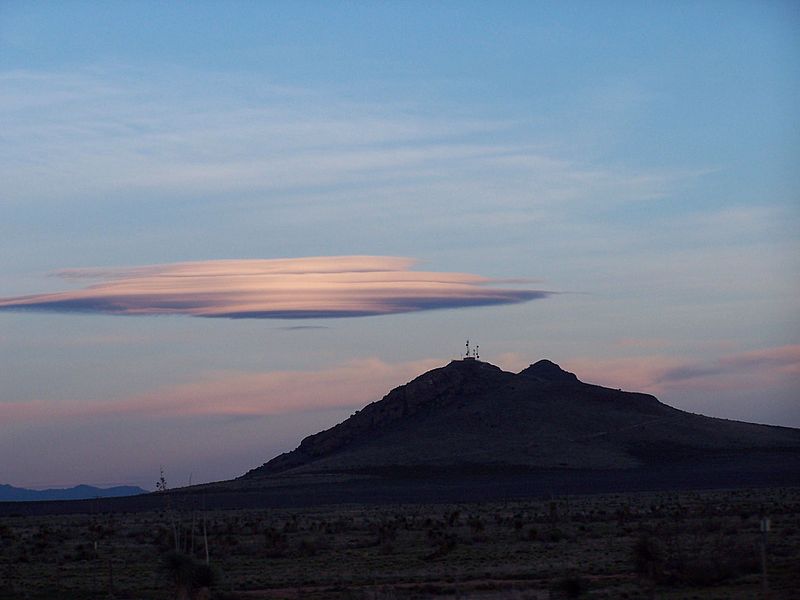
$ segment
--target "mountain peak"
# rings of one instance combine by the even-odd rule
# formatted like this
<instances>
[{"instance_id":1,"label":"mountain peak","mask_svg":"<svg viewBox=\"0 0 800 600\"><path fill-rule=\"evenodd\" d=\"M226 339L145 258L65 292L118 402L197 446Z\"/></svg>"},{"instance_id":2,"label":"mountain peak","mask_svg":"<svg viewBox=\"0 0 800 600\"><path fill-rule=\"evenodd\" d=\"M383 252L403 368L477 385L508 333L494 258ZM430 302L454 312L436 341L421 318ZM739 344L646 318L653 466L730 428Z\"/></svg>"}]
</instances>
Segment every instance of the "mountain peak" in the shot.
<instances>
[{"instance_id":1,"label":"mountain peak","mask_svg":"<svg viewBox=\"0 0 800 600\"><path fill-rule=\"evenodd\" d=\"M483 361L470 357L457 360L453 360L444 367L445 370L456 370L465 372L476 371L503 371L498 367L488 362Z\"/></svg>"},{"instance_id":2,"label":"mountain peak","mask_svg":"<svg viewBox=\"0 0 800 600\"><path fill-rule=\"evenodd\" d=\"M542 359L520 372L521 376L542 381L565 383L580 383L575 374L564 370L557 364L546 359Z\"/></svg>"},{"instance_id":3,"label":"mountain peak","mask_svg":"<svg viewBox=\"0 0 800 600\"><path fill-rule=\"evenodd\" d=\"M472 356L429 371L400 386L333 427L304 438L295 450L282 454L244 475L244 480L262 477L329 474L370 475L442 469L454 473L461 469L619 469L638 468L645 464L684 460L690 456L711 456L714 452L731 453L758 448L765 451L785 449L796 453L800 447L800 430L784 431L776 428L716 420L686 413L660 403L655 397L582 383L577 377L550 360L539 360L516 375Z\"/></svg>"}]
</instances>

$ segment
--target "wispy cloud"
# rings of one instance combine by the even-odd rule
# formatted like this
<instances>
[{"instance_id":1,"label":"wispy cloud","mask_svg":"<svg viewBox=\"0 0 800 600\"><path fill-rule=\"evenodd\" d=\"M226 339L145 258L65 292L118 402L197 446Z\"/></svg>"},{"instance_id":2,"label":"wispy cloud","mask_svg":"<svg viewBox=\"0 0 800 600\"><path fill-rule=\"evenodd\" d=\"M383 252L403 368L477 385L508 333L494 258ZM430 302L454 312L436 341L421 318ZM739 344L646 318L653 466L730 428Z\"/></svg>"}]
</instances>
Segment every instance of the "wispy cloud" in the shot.
<instances>
[{"instance_id":1,"label":"wispy cloud","mask_svg":"<svg viewBox=\"0 0 800 600\"><path fill-rule=\"evenodd\" d=\"M192 381L171 385L109 401L65 400L56 402L38 401L0 403L0 422L7 424L19 422L42 422L101 417L133 416L138 418L263 416L340 408L358 408L381 397L391 389L443 363L438 359L425 359L393 364L374 358L361 358L321 370L256 372L226 371L205 373ZM583 381L631 390L655 393L676 392L729 392L745 388L767 390L785 385L800 378L800 345L784 346L728 355L706 363L695 363L662 356L600 360L569 360L561 362L563 367L574 372ZM530 358L508 353L498 357L497 362L510 371L518 371L528 365Z\"/></svg>"},{"instance_id":2,"label":"wispy cloud","mask_svg":"<svg viewBox=\"0 0 800 600\"><path fill-rule=\"evenodd\" d=\"M61 271L60 275L69 279L97 278L107 280L78 290L0 299L0 310L35 310L133 315L181 314L202 317L295 319L372 316L449 308L517 303L547 297L552 291L493 287L493 279L471 274L417 271L410 270L415 261L409 258L369 256L334 256L259 260L225 260L179 263L117 269L76 269Z\"/></svg>"},{"instance_id":3,"label":"wispy cloud","mask_svg":"<svg viewBox=\"0 0 800 600\"><path fill-rule=\"evenodd\" d=\"M647 348L651 349L656 348L663 348L669 346L670 342L666 339L654 338L620 338L614 342L614 345L620 348Z\"/></svg>"},{"instance_id":4,"label":"wispy cloud","mask_svg":"<svg viewBox=\"0 0 800 600\"><path fill-rule=\"evenodd\" d=\"M768 389L789 384L793 381L800 385L800 345L787 345L753 351L726 355L713 360L693 362L660 355L602 360L571 360L567 366L576 372L581 379L599 384L654 393L671 392L722 392L746 389Z\"/></svg>"},{"instance_id":5,"label":"wispy cloud","mask_svg":"<svg viewBox=\"0 0 800 600\"><path fill-rule=\"evenodd\" d=\"M200 416L221 417L260 416L348 407L359 408L382 397L391 389L434 367L442 365L440 360L428 359L395 364L390 364L375 358L353 360L330 368L314 371L278 371L263 373L241 372L221 372L207 374L191 382L167 386L145 393L107 402L72 400L53 402L39 401L0 403L0 422L7 424L19 422L43 422L102 417L134 416L143 419L173 417L186 418Z\"/></svg>"},{"instance_id":6,"label":"wispy cloud","mask_svg":"<svg viewBox=\"0 0 800 600\"><path fill-rule=\"evenodd\" d=\"M392 200L424 206L430 217L432 190L439 189L440 215L450 216L449 198L458 197L463 214L481 210L491 197L491 215L557 207L565 203L627 202L660 197L677 180L695 177L696 173L638 170L634 172L588 164L553 151L552 144L519 139L518 132L530 124L512 120L468 118L444 107L438 115L429 106L406 99L393 105L385 100L355 102L330 92L283 88L261 81L176 71L142 74L124 67L63 72L16 71L0 73L0 116L8 122L3 132L6 150L0 149L0 172L5 184L1 202L17 206L66 199L71 202L98 203L128 192L144 198L157 190L159 199L193 196L206 202L210 196L257 194L261 197L300 191L307 203L309 194L318 189L346 189L351 207L353 191L366 190L373 198L376 189L392 194ZM399 187L420 186L422 194L395 193ZM235 93L244 86L251 94Z\"/></svg>"}]
</instances>

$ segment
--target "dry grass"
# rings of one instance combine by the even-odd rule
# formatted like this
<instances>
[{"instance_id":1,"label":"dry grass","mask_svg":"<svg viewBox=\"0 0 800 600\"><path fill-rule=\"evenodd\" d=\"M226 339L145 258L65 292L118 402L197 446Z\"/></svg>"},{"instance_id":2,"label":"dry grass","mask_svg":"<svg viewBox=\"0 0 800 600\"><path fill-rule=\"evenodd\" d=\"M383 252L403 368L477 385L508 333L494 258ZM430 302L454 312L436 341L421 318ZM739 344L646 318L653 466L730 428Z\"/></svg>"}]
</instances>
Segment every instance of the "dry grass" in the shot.
<instances>
[{"instance_id":1,"label":"dry grass","mask_svg":"<svg viewBox=\"0 0 800 600\"><path fill-rule=\"evenodd\" d=\"M760 593L759 516L763 510L773 519L767 552L772 598L790 598L800 584L800 489L753 490L636 494L572 497L517 502L455 505L337 506L296 510L262 510L216 511L206 513L210 553L217 583L209 595L219 598L592 598L693 598L755 598ZM108 598L176 598L176 586L164 566L164 557L174 546L172 520L165 512L0 518L0 598ZM201 562L205 561L199 517L196 513L194 537L191 531L191 508L174 506L180 517L181 548Z\"/></svg>"}]
</instances>

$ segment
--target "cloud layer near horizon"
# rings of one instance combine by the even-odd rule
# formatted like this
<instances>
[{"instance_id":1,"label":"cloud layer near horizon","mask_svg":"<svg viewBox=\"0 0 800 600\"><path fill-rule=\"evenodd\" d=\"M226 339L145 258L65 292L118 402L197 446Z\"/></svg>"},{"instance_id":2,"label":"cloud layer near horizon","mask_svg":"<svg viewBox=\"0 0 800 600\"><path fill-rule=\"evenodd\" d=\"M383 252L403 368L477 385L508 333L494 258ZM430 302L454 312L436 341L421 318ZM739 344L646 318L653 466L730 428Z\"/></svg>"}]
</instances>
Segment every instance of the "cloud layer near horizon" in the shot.
<instances>
[{"instance_id":1,"label":"cloud layer near horizon","mask_svg":"<svg viewBox=\"0 0 800 600\"><path fill-rule=\"evenodd\" d=\"M724 355L712 360L690 362L684 359L658 355L646 355L635 357L600 359L574 359L569 361L569 365L583 380L608 386L657 394L697 392L733 392L739 390L768 390L781 385L796 387L800 377L800 345L794 344Z\"/></svg>"},{"instance_id":2,"label":"cloud layer near horizon","mask_svg":"<svg viewBox=\"0 0 800 600\"><path fill-rule=\"evenodd\" d=\"M201 374L192 380L110 400L97 401L70 399L55 402L43 400L0 402L0 423L7 425L18 423L64 422L72 419L134 417L148 419L202 417L252 417L343 408L360 408L425 372L442 365L442 360L431 358L391 364L374 357L356 359L324 369L306 371L294 370L259 372L221 371ZM696 363L658 355L615 359L572 359L561 364L585 382L634 391L653 393L669 404L663 393L677 400L688 394L727 394L739 389L758 389L765 393L784 387L795 387L800 375L800 345L787 345L721 356L711 361ZM530 358L507 353L494 360L507 371L518 372L530 364Z\"/></svg>"},{"instance_id":3,"label":"cloud layer near horizon","mask_svg":"<svg viewBox=\"0 0 800 600\"><path fill-rule=\"evenodd\" d=\"M295 319L369 316L421 311L434 309L516 303L547 297L551 293L545 291L491 287L499 280L463 273L410 271L416 260L400 257L370 256L333 256L258 260L215 260L112 269L77 269L61 271L57 274L67 279L100 279L105 281L78 290L0 299L0 310L36 310L133 315L183 314L202 317Z\"/></svg>"},{"instance_id":4,"label":"cloud layer near horizon","mask_svg":"<svg viewBox=\"0 0 800 600\"><path fill-rule=\"evenodd\" d=\"M359 408L382 397L395 387L404 384L425 371L442 365L440 360L428 359L391 364L376 358L361 358L329 368L314 371L216 372L203 374L193 381L160 387L150 391L108 401L67 400L52 402L40 400L0 403L0 423L7 425L22 423L64 422L71 419L134 417L149 419L203 417L251 417L343 408Z\"/></svg>"}]
</instances>

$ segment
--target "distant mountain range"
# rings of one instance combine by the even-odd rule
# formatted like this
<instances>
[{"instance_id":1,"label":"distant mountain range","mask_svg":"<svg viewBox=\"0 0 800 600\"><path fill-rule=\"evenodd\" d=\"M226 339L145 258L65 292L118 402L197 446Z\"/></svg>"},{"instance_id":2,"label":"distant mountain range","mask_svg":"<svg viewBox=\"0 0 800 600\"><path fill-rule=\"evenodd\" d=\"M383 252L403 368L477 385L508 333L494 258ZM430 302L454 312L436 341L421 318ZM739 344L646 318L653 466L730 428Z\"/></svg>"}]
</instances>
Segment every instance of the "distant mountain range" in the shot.
<instances>
[{"instance_id":1,"label":"distant mountain range","mask_svg":"<svg viewBox=\"0 0 800 600\"><path fill-rule=\"evenodd\" d=\"M148 493L147 490L134 486L119 486L107 488L102 488L86 485L80 485L69 488L37 490L16 487L5 484L0 484L0 501L31 501L54 500L74 500L130 496Z\"/></svg>"}]
</instances>

